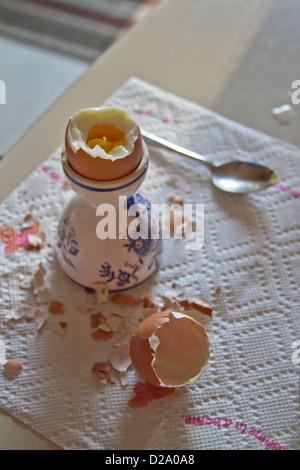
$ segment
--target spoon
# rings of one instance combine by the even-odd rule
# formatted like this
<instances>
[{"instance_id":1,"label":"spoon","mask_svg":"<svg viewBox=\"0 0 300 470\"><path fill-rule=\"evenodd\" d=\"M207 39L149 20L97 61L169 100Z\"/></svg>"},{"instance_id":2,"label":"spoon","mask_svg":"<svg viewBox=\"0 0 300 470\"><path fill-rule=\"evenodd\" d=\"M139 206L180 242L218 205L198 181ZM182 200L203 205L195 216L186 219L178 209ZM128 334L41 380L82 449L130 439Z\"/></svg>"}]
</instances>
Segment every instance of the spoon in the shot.
<instances>
[{"instance_id":1,"label":"spoon","mask_svg":"<svg viewBox=\"0 0 300 470\"><path fill-rule=\"evenodd\" d=\"M174 151L192 158L196 159L200 162L210 167L213 185L222 190L233 193L246 193L265 189L277 183L278 181L278 175L270 169L259 164L250 162L234 161L220 165L216 165L207 160L205 157L197 153L186 149L176 144L174 144L166 140L141 129L141 133L147 142L157 144L161 146L166 147Z\"/></svg>"}]
</instances>

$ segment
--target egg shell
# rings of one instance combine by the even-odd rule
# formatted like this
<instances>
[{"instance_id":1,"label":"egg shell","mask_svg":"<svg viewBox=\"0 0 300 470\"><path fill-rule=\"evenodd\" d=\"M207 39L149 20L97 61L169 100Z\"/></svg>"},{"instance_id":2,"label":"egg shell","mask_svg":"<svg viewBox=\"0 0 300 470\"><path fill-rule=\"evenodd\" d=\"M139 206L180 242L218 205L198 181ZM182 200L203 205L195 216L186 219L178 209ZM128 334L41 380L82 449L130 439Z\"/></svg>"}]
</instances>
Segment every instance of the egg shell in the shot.
<instances>
[{"instance_id":1,"label":"egg shell","mask_svg":"<svg viewBox=\"0 0 300 470\"><path fill-rule=\"evenodd\" d=\"M158 387L160 386L160 382L155 374L151 365L153 359L148 339L157 327L168 321L168 312L161 312L155 313L146 318L139 326L134 333L130 342L130 354L132 362L136 370L139 374L147 382Z\"/></svg>"},{"instance_id":2,"label":"egg shell","mask_svg":"<svg viewBox=\"0 0 300 470\"><path fill-rule=\"evenodd\" d=\"M125 176L133 171L139 165L143 152L143 141L139 126L137 125L138 135L135 141L133 151L129 154L121 158L113 159L92 156L82 148L79 148L75 153L69 144L68 137L70 130L71 118L68 123L65 135L65 151L69 162L73 169L80 175L93 180L102 181L114 180ZM99 114L99 123L101 123L101 117ZM120 112L124 112L122 109ZM89 109L86 110L88 113Z\"/></svg>"},{"instance_id":3,"label":"egg shell","mask_svg":"<svg viewBox=\"0 0 300 470\"><path fill-rule=\"evenodd\" d=\"M185 314L165 310L160 312L155 313L146 318L138 327L131 337L130 346L130 354L133 365L138 374L147 382L152 385L159 387L179 387L192 382L198 379L207 363L209 355L209 350L208 339L205 330L197 321ZM190 324L197 328L200 336L203 337L203 344L199 350L195 350L195 357L201 357L201 365L197 364L199 371L192 377L182 383L170 385L163 383L161 378L157 376L152 366L156 352L152 347L156 342L156 348L160 340L153 335L157 330L170 321L170 314L175 318L188 320ZM188 337L186 343L188 343ZM182 338L184 343L184 338Z\"/></svg>"}]
</instances>

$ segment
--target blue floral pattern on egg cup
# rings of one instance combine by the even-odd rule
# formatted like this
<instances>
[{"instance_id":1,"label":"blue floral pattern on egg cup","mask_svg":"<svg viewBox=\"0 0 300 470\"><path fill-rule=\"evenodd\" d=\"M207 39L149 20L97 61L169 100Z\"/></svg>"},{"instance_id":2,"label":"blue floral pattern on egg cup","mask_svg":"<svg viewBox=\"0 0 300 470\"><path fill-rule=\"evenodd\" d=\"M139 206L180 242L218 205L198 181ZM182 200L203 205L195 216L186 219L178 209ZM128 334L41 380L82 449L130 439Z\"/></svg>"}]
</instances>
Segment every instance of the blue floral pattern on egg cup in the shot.
<instances>
[{"instance_id":1,"label":"blue floral pattern on egg cup","mask_svg":"<svg viewBox=\"0 0 300 470\"><path fill-rule=\"evenodd\" d=\"M151 203L138 189L144 180L148 166L149 157L147 147L143 143L144 149L143 157L138 168L124 178L106 182L93 181L80 176L72 168L62 152L62 165L67 179L73 190L77 193L65 209L59 223L57 238L57 256L60 266L68 277L78 284L89 289L95 289L105 283L111 292L125 290L139 285L148 279L159 267L161 261L162 247L162 238L151 238ZM96 216L96 209L99 204L108 202L114 205L117 211L119 196L127 196L127 211L134 204L140 204L143 210L140 218L146 217L147 222L143 225L148 232L135 239L131 237L128 228L124 238L110 239L101 240L97 238L96 227L98 220ZM141 214L137 213L137 217Z\"/></svg>"},{"instance_id":2,"label":"blue floral pattern on egg cup","mask_svg":"<svg viewBox=\"0 0 300 470\"><path fill-rule=\"evenodd\" d=\"M75 239L76 235L74 227L69 227L70 217L65 217L60 221L58 231L58 238L57 243L58 247L61 251L62 256L67 264L68 264L74 269L76 269L72 261L72 257L76 256L78 252L78 243Z\"/></svg>"}]
</instances>

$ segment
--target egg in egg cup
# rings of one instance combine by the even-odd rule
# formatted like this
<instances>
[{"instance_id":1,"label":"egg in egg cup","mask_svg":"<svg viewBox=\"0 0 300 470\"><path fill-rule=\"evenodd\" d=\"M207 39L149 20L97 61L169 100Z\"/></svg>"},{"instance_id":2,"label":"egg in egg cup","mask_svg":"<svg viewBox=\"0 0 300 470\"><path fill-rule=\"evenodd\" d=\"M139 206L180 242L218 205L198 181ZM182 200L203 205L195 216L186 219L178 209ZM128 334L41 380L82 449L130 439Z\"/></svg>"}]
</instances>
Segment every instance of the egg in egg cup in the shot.
<instances>
[{"instance_id":1,"label":"egg in egg cup","mask_svg":"<svg viewBox=\"0 0 300 470\"><path fill-rule=\"evenodd\" d=\"M109 291L114 292L137 286L146 280L158 269L161 260L162 244L161 238L131 238L127 224L121 236L100 238L97 233L97 225L99 221L99 208L108 203L107 209L111 209L117 223L120 219L120 196L126 196L126 211L134 204L139 204L146 209L138 216L148 218L146 223L151 224L150 212L152 203L138 190L146 175L149 162L149 153L138 126L128 112L118 108L87 108L76 113L68 122L65 137L65 143L62 153L62 165L67 181L76 194L65 209L59 224L57 248L57 255L60 266L68 277L83 287L96 290L99 286L106 284Z\"/></svg>"}]
</instances>

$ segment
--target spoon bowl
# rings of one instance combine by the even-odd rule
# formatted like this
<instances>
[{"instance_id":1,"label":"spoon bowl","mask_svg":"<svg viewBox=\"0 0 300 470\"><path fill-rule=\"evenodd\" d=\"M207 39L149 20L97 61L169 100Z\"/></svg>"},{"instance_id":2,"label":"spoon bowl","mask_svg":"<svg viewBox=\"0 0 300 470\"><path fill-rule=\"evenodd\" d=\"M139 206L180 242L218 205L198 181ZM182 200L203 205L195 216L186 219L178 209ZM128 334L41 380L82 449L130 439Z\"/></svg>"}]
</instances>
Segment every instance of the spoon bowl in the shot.
<instances>
[{"instance_id":1,"label":"spoon bowl","mask_svg":"<svg viewBox=\"0 0 300 470\"><path fill-rule=\"evenodd\" d=\"M171 149L176 152L195 159L209 167L211 171L212 183L218 188L224 191L232 193L247 193L262 190L274 185L278 182L278 175L272 170L262 165L253 162L235 161L218 165L209 161L202 155L184 148L152 134L142 129L141 132L147 142Z\"/></svg>"},{"instance_id":2,"label":"spoon bowl","mask_svg":"<svg viewBox=\"0 0 300 470\"><path fill-rule=\"evenodd\" d=\"M277 183L278 182L278 178L277 174L267 167L254 163L248 162L235 161L227 163L218 166L212 166L211 171L212 181L215 186L221 190L233 193L246 193L265 189Z\"/></svg>"}]
</instances>

